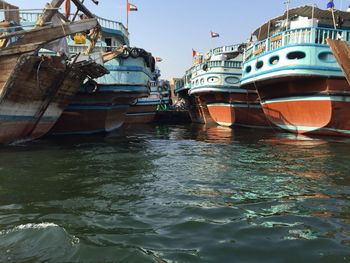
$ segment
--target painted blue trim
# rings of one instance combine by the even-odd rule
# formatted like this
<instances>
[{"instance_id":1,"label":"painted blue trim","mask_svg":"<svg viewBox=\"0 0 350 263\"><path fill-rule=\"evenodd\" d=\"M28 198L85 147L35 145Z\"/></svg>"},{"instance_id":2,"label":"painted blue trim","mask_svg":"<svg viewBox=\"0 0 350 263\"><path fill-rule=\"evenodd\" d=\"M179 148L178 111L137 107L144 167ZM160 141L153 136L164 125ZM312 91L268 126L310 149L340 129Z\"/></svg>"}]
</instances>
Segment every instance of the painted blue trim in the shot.
<instances>
[{"instance_id":1,"label":"painted blue trim","mask_svg":"<svg viewBox=\"0 0 350 263\"><path fill-rule=\"evenodd\" d=\"M35 116L16 115L0 115L0 121L36 121L38 118L33 117ZM59 117L54 117L44 116L40 118L40 121L45 121L50 122L54 121L55 122L58 118Z\"/></svg>"},{"instance_id":2,"label":"painted blue trim","mask_svg":"<svg viewBox=\"0 0 350 263\"><path fill-rule=\"evenodd\" d=\"M145 74L150 78L151 78L152 80L153 76L144 70L144 67L138 66L124 66L108 65L108 64L103 66L107 67L105 68L112 72L124 71L141 72Z\"/></svg>"},{"instance_id":3,"label":"painted blue trim","mask_svg":"<svg viewBox=\"0 0 350 263\"><path fill-rule=\"evenodd\" d=\"M119 37L124 43L122 44L129 44L129 40L127 36L125 34L124 35L122 31L114 29L103 27L101 27L101 31L105 33L110 34L114 36Z\"/></svg>"},{"instance_id":4,"label":"painted blue trim","mask_svg":"<svg viewBox=\"0 0 350 263\"><path fill-rule=\"evenodd\" d=\"M54 132L50 134L58 136L73 135L90 135L100 133L105 133L109 132L104 129L99 129L97 130L85 131L69 132Z\"/></svg>"},{"instance_id":5,"label":"painted blue trim","mask_svg":"<svg viewBox=\"0 0 350 263\"><path fill-rule=\"evenodd\" d=\"M139 85L140 86L135 85L135 86L122 85L114 84L116 85L110 84L108 85L99 85L98 92L111 92L120 93L118 92L125 93L145 93L149 94L149 89L147 86L143 86Z\"/></svg>"},{"instance_id":6,"label":"painted blue trim","mask_svg":"<svg viewBox=\"0 0 350 263\"><path fill-rule=\"evenodd\" d=\"M119 109L124 109L129 107L129 105L95 105L77 104L70 104L66 109L67 111L76 110L106 110Z\"/></svg>"},{"instance_id":7,"label":"painted blue trim","mask_svg":"<svg viewBox=\"0 0 350 263\"><path fill-rule=\"evenodd\" d=\"M131 116L140 115L147 115L156 114L156 111L151 111L147 112L129 112L125 115Z\"/></svg>"},{"instance_id":8,"label":"painted blue trim","mask_svg":"<svg viewBox=\"0 0 350 263\"><path fill-rule=\"evenodd\" d=\"M244 61L243 66L243 68L245 64L250 63L250 62L261 58L272 53L274 53L281 50L288 48L295 47L322 47L327 48L330 50L329 46L325 44L319 44L307 43L304 43L300 44L289 44L276 49L271 50L267 52L264 52L258 55L253 57L248 60Z\"/></svg>"},{"instance_id":9,"label":"painted blue trim","mask_svg":"<svg viewBox=\"0 0 350 263\"><path fill-rule=\"evenodd\" d=\"M265 71L261 71L263 72L259 73L245 77L242 77L241 79L241 83L246 81L249 79L275 72L283 71L288 70L315 70L326 71L341 72L343 71L339 68L333 68L321 66L312 66L300 65L296 65L294 66L289 66L281 67L276 69L272 69ZM311 73L307 75L312 75L312 73ZM302 75L304 74L299 74Z\"/></svg>"}]
</instances>

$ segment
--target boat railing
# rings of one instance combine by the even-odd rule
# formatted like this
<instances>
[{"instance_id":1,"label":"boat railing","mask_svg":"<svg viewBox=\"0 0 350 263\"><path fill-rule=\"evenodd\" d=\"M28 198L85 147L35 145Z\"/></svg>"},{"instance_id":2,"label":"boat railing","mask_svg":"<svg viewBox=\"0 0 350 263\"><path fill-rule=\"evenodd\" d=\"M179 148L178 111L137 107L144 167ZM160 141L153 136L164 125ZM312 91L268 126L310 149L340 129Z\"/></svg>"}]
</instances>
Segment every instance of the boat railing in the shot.
<instances>
[{"instance_id":1,"label":"boat railing","mask_svg":"<svg viewBox=\"0 0 350 263\"><path fill-rule=\"evenodd\" d=\"M96 16L97 19L101 27L109 29L121 31L124 35L128 37L129 34L128 31L124 25L120 22L115 21L107 19L102 18L98 16ZM38 12L20 12L20 16L22 21L27 22L31 22L35 23L39 18L42 13ZM73 19L74 15L75 14L71 14L69 19Z\"/></svg>"},{"instance_id":2,"label":"boat railing","mask_svg":"<svg viewBox=\"0 0 350 263\"><path fill-rule=\"evenodd\" d=\"M234 52L238 51L239 45L236 44L236 45L225 46L216 48L212 50L211 49L211 53L214 55L217 55L227 53Z\"/></svg>"},{"instance_id":3,"label":"boat railing","mask_svg":"<svg viewBox=\"0 0 350 263\"><path fill-rule=\"evenodd\" d=\"M328 38L332 39L336 39L340 38L348 42L350 41L350 30L336 29L313 27L309 27L307 28L301 28L288 30L274 35L247 48L244 53L244 60L247 60L251 58L259 55L266 52L272 51L281 47L293 44L310 44L327 45L326 41Z\"/></svg>"},{"instance_id":4,"label":"boat railing","mask_svg":"<svg viewBox=\"0 0 350 263\"><path fill-rule=\"evenodd\" d=\"M216 61L210 61L204 62L191 68L191 69L186 72L186 75L189 75L189 73L193 73L204 69L205 67L208 68L216 68L218 67L236 69L241 69L242 67L242 62L240 61L232 61L218 60Z\"/></svg>"}]
</instances>

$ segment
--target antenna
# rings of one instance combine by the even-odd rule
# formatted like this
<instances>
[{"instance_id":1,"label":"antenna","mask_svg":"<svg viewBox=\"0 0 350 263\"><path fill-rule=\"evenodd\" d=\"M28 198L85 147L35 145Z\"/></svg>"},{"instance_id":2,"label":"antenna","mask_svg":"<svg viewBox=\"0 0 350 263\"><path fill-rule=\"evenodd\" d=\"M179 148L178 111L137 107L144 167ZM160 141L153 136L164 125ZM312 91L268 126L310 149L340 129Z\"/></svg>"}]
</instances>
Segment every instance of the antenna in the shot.
<instances>
[{"instance_id":1,"label":"antenna","mask_svg":"<svg viewBox=\"0 0 350 263\"><path fill-rule=\"evenodd\" d=\"M289 0L285 1L284 3L286 6L286 19L288 23L289 17L289 6L291 1Z\"/></svg>"}]
</instances>

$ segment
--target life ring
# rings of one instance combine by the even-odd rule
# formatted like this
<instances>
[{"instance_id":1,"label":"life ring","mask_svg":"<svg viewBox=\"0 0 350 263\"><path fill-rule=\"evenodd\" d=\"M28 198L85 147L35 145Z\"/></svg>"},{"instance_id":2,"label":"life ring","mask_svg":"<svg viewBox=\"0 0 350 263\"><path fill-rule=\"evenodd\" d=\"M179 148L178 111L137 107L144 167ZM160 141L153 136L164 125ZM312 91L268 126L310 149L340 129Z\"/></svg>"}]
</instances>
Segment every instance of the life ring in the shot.
<instances>
[{"instance_id":1,"label":"life ring","mask_svg":"<svg viewBox=\"0 0 350 263\"><path fill-rule=\"evenodd\" d=\"M131 57L136 58L140 56L140 51L136 48L132 48L130 52Z\"/></svg>"},{"instance_id":2,"label":"life ring","mask_svg":"<svg viewBox=\"0 0 350 263\"><path fill-rule=\"evenodd\" d=\"M70 17L71 7L71 1L69 0L65 0L64 9L64 13L66 18L68 19Z\"/></svg>"},{"instance_id":3,"label":"life ring","mask_svg":"<svg viewBox=\"0 0 350 263\"><path fill-rule=\"evenodd\" d=\"M202 67L203 70L206 71L208 70L208 64L204 64Z\"/></svg>"},{"instance_id":4,"label":"life ring","mask_svg":"<svg viewBox=\"0 0 350 263\"><path fill-rule=\"evenodd\" d=\"M87 93L92 94L98 91L98 83L97 85L96 81L89 79L91 80L89 80L84 84L84 88Z\"/></svg>"}]
</instances>

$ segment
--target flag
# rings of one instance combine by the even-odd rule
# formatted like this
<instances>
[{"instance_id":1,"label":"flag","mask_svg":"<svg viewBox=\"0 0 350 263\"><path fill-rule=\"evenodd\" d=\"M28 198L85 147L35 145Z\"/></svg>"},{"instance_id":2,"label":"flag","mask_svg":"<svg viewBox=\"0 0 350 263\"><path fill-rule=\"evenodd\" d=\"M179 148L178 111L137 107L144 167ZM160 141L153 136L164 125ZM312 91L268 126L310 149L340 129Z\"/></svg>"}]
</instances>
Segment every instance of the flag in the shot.
<instances>
[{"instance_id":1,"label":"flag","mask_svg":"<svg viewBox=\"0 0 350 263\"><path fill-rule=\"evenodd\" d=\"M211 31L211 38L215 38L220 36L218 33Z\"/></svg>"},{"instance_id":2,"label":"flag","mask_svg":"<svg viewBox=\"0 0 350 263\"><path fill-rule=\"evenodd\" d=\"M138 9L135 5L128 3L128 12L133 11L138 11Z\"/></svg>"},{"instance_id":3,"label":"flag","mask_svg":"<svg viewBox=\"0 0 350 263\"><path fill-rule=\"evenodd\" d=\"M162 58L158 57L155 58L156 62L162 62L163 61Z\"/></svg>"},{"instance_id":4,"label":"flag","mask_svg":"<svg viewBox=\"0 0 350 263\"><path fill-rule=\"evenodd\" d=\"M192 55L194 58L197 54L197 50L196 52L193 48L192 51Z\"/></svg>"}]
</instances>

